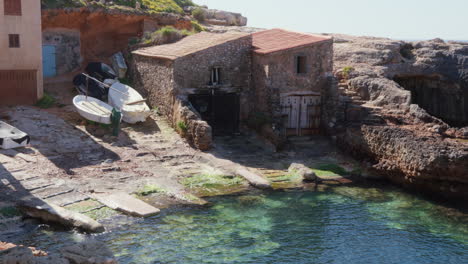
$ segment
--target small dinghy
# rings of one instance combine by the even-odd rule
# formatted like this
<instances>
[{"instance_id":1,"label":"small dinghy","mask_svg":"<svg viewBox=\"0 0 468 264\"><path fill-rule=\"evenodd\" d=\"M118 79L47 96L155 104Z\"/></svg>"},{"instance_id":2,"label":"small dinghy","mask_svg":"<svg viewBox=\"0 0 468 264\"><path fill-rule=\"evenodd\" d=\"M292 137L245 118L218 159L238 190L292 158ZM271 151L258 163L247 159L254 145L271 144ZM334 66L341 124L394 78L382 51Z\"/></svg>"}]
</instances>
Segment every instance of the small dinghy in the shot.
<instances>
[{"instance_id":1,"label":"small dinghy","mask_svg":"<svg viewBox=\"0 0 468 264\"><path fill-rule=\"evenodd\" d=\"M113 108L109 105L95 98L87 96L82 95L74 96L73 103L80 115L88 120L104 124L111 124L111 116Z\"/></svg>"},{"instance_id":2,"label":"small dinghy","mask_svg":"<svg viewBox=\"0 0 468 264\"><path fill-rule=\"evenodd\" d=\"M4 122L0 121L0 147L4 149L9 149L27 146L30 142L30 138L29 135L14 127Z\"/></svg>"},{"instance_id":3,"label":"small dinghy","mask_svg":"<svg viewBox=\"0 0 468 264\"><path fill-rule=\"evenodd\" d=\"M129 86L126 85L119 82L116 82L110 87L108 96L110 105L118 109L122 112L123 117L123 121L127 123L134 124L140 122L144 122L151 114L150 108L148 106L145 101L146 101L138 92Z\"/></svg>"}]
</instances>

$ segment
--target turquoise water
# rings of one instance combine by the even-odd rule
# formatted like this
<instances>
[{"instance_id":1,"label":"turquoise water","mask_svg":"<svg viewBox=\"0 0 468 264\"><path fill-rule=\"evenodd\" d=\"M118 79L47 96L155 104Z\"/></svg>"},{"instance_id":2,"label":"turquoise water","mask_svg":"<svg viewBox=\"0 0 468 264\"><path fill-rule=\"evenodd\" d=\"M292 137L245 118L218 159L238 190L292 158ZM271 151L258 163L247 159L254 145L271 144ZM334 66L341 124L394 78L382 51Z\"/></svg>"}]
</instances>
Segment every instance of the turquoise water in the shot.
<instances>
[{"instance_id":1,"label":"turquoise water","mask_svg":"<svg viewBox=\"0 0 468 264\"><path fill-rule=\"evenodd\" d=\"M279 192L259 195L217 198L211 208L189 208L168 210L159 216L135 222L94 237L105 242L121 263L320 263L468 263L468 216L458 211L443 207L398 190L385 190L373 188L349 187L337 187L327 192ZM81 241L89 238L75 233L38 230L25 241L41 248L51 249L71 241Z\"/></svg>"}]
</instances>

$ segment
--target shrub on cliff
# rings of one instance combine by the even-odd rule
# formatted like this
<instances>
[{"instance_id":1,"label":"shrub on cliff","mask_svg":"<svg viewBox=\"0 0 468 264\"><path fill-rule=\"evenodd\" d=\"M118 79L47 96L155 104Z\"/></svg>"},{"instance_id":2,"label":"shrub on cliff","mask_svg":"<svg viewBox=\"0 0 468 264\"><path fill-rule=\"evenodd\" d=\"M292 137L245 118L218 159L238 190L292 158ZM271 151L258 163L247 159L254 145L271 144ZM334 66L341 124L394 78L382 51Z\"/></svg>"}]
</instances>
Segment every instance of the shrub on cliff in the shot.
<instances>
[{"instance_id":1,"label":"shrub on cliff","mask_svg":"<svg viewBox=\"0 0 468 264\"><path fill-rule=\"evenodd\" d=\"M177 13L183 13L183 9L173 0L141 0L141 2L146 9L151 12L158 12Z\"/></svg>"},{"instance_id":2,"label":"shrub on cliff","mask_svg":"<svg viewBox=\"0 0 468 264\"><path fill-rule=\"evenodd\" d=\"M200 32L205 31L205 28L202 26L196 21L191 21L191 23L192 27L195 32Z\"/></svg>"},{"instance_id":3,"label":"shrub on cliff","mask_svg":"<svg viewBox=\"0 0 468 264\"><path fill-rule=\"evenodd\" d=\"M90 6L106 8L116 8L121 7L132 8L136 8L136 4L138 1L141 5L141 9L149 13L160 13L158 12L177 13L182 14L183 12L182 7L194 5L190 0L115 0L111 1L107 0L106 4L102 4L98 1L86 0L41 0L41 4L43 9L52 8L50 9L61 8L76 8Z\"/></svg>"},{"instance_id":4,"label":"shrub on cliff","mask_svg":"<svg viewBox=\"0 0 468 264\"><path fill-rule=\"evenodd\" d=\"M206 20L206 15L203 9L199 8L197 8L192 11L192 13L193 17L198 21L202 23Z\"/></svg>"},{"instance_id":5,"label":"shrub on cliff","mask_svg":"<svg viewBox=\"0 0 468 264\"><path fill-rule=\"evenodd\" d=\"M185 30L179 30L171 26L166 26L152 33L145 33L145 36L141 39L140 44L147 45L161 45L175 42L181 39L186 36L193 34L194 32L189 31Z\"/></svg>"},{"instance_id":6,"label":"shrub on cliff","mask_svg":"<svg viewBox=\"0 0 468 264\"><path fill-rule=\"evenodd\" d=\"M83 7L87 5L87 1L83 0L41 0L41 4L42 8L68 8L79 7Z\"/></svg>"},{"instance_id":7,"label":"shrub on cliff","mask_svg":"<svg viewBox=\"0 0 468 264\"><path fill-rule=\"evenodd\" d=\"M177 4L181 7L194 6L196 5L190 0L174 0L176 4Z\"/></svg>"}]
</instances>

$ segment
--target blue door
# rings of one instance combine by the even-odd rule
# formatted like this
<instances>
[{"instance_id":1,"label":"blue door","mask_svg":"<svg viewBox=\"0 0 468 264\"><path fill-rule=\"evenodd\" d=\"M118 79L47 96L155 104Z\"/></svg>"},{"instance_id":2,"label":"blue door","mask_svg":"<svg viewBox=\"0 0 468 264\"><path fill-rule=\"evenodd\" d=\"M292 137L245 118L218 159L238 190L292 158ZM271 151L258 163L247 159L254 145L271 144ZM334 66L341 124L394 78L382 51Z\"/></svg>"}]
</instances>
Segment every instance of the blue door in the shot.
<instances>
[{"instance_id":1,"label":"blue door","mask_svg":"<svg viewBox=\"0 0 468 264\"><path fill-rule=\"evenodd\" d=\"M56 76L56 47L51 45L43 45L43 76L46 77L51 77Z\"/></svg>"}]
</instances>

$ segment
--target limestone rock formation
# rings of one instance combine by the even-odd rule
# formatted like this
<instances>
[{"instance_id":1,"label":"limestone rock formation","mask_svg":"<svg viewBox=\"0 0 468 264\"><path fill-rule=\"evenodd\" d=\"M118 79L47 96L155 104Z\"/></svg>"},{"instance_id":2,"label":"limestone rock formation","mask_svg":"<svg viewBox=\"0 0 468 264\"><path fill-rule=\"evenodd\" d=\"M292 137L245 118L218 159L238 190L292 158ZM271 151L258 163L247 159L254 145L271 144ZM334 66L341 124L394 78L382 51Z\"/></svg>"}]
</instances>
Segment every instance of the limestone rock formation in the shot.
<instances>
[{"instance_id":1,"label":"limestone rock formation","mask_svg":"<svg viewBox=\"0 0 468 264\"><path fill-rule=\"evenodd\" d=\"M336 120L330 128L334 132L340 146L372 162L372 170L400 184L436 195L455 197L468 197L468 142L464 140L468 129L468 43L447 43L440 39L416 42L408 42L378 38L335 35L334 54L335 73L338 83L333 88L339 96L337 101Z\"/></svg>"}]
</instances>

